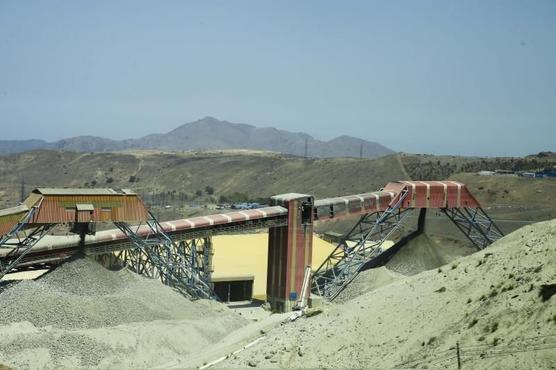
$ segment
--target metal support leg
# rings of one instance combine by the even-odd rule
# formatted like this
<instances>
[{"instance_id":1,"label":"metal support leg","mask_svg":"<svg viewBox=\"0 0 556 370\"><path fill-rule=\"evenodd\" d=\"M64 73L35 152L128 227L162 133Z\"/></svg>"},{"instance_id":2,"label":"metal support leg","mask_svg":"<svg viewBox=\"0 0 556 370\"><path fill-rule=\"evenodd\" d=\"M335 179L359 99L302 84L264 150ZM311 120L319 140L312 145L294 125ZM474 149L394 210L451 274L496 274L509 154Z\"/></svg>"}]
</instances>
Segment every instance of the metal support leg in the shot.
<instances>
[{"instance_id":1,"label":"metal support leg","mask_svg":"<svg viewBox=\"0 0 556 370\"><path fill-rule=\"evenodd\" d=\"M482 208L446 208L441 210L464 234L478 249L483 249L497 240L504 236L502 232Z\"/></svg>"},{"instance_id":2,"label":"metal support leg","mask_svg":"<svg viewBox=\"0 0 556 370\"><path fill-rule=\"evenodd\" d=\"M365 264L372 260L383 252L381 246L404 222L412 210L399 208L407 194L404 192L397 203L384 212L364 215L350 232L343 238L335 249L314 274L312 286L312 292L332 300L354 279Z\"/></svg>"},{"instance_id":3,"label":"metal support leg","mask_svg":"<svg viewBox=\"0 0 556 370\"><path fill-rule=\"evenodd\" d=\"M22 221L21 221L9 232L0 238L0 248L10 249L10 251L0 262L0 280L8 273L17 267L22 258L28 253L30 252L34 245L46 235L52 228L55 224L41 224L37 227L29 231L22 231L31 220L36 210L34 206Z\"/></svg>"},{"instance_id":4,"label":"metal support leg","mask_svg":"<svg viewBox=\"0 0 556 370\"><path fill-rule=\"evenodd\" d=\"M212 247L212 240L209 236L204 238L199 238L180 242L179 245L180 251L177 253L183 253L186 257L187 260L191 261L191 266L197 273L200 279L210 286L211 285L212 263L213 250Z\"/></svg>"},{"instance_id":5,"label":"metal support leg","mask_svg":"<svg viewBox=\"0 0 556 370\"><path fill-rule=\"evenodd\" d=\"M156 272L164 284L172 286L186 296L194 298L205 298L216 299L216 296L211 288L206 276L201 273L199 268L194 261L197 261L197 248L187 247L183 244L176 244L164 231L153 215L149 213L149 219L146 225L149 230L139 227L134 227L122 222L115 223L118 228L123 231L136 248L136 252L142 252L133 258L137 266L136 272L146 272L147 276L156 274L151 269L156 268Z\"/></svg>"}]
</instances>

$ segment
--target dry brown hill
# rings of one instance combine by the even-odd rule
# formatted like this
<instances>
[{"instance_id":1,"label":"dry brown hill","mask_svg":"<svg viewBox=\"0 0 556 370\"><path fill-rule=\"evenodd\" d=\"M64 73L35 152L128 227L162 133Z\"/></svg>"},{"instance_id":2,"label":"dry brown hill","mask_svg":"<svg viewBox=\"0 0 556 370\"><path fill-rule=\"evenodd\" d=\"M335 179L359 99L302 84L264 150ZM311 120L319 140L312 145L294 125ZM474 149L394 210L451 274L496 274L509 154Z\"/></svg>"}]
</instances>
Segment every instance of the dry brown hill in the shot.
<instances>
[{"instance_id":1,"label":"dry brown hill","mask_svg":"<svg viewBox=\"0 0 556 370\"><path fill-rule=\"evenodd\" d=\"M24 179L28 191L37 186L131 188L143 195L168 192L167 202L179 199L181 193L191 199L199 189L204 193L207 186L214 188L214 197L225 194L242 193L251 198L263 197L292 191L309 193L321 197L377 190L387 182L405 178L403 171L395 156L372 160L347 158L325 159L308 159L265 152L237 151L202 152L168 152L84 153L49 151L37 151L0 157L0 207L10 206L20 199L20 180Z\"/></svg>"},{"instance_id":2,"label":"dry brown hill","mask_svg":"<svg viewBox=\"0 0 556 370\"><path fill-rule=\"evenodd\" d=\"M540 220L550 218L556 207L556 182L552 179L534 179L505 176L479 176L461 171L470 168L507 167L509 162L504 159L485 159L465 157L397 154L372 160L350 158L308 159L269 152L241 150L190 152L169 152L148 150L108 153L83 153L43 150L5 156L0 156L0 208L12 206L20 199L21 181L25 181L25 193L40 186L77 187L108 187L133 189L155 204L175 204L181 202L204 202L210 200L206 191L212 192L213 201L217 201L220 196L240 193L251 199L292 191L312 193L317 197L333 196L377 190L390 181L409 179L444 179L449 178L465 182L482 203L503 218ZM549 166L555 163L554 157L535 157L519 158L521 166ZM201 197L194 195L199 191L203 193Z\"/></svg>"},{"instance_id":3,"label":"dry brown hill","mask_svg":"<svg viewBox=\"0 0 556 370\"><path fill-rule=\"evenodd\" d=\"M51 143L40 140L22 140L16 141L0 140L0 153L17 153L37 149L50 149L83 152L101 152L131 149L184 150L213 150L240 149L263 150L300 155L304 155L306 143L309 156L316 157L353 157L374 158L394 153L392 150L378 143L343 135L329 141L324 141L316 139L306 133L285 131L270 127L256 127L252 125L228 122L211 117L205 117L196 121L184 124L169 132L152 134L138 139L115 140L93 136L81 136L68 138Z\"/></svg>"}]
</instances>

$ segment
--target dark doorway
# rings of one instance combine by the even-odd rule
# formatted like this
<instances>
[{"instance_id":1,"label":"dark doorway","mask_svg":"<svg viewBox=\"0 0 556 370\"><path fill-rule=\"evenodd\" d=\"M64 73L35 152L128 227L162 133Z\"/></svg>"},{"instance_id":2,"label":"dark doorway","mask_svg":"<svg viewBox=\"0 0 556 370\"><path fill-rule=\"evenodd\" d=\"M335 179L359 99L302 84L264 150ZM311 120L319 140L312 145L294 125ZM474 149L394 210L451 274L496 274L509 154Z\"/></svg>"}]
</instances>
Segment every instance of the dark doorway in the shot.
<instances>
[{"instance_id":1,"label":"dark doorway","mask_svg":"<svg viewBox=\"0 0 556 370\"><path fill-rule=\"evenodd\" d=\"M253 283L253 279L249 280L241 280L219 281L213 281L214 286L214 290L219 299L223 302L246 301L252 299Z\"/></svg>"}]
</instances>

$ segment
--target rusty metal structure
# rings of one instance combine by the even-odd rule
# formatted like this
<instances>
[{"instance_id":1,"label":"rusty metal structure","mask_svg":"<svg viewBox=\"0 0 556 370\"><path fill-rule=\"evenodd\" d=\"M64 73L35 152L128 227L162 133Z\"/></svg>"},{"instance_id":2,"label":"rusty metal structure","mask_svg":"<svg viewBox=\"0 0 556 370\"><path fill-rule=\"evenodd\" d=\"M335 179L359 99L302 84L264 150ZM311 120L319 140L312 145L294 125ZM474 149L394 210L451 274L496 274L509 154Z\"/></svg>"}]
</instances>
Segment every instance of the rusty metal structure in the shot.
<instances>
[{"instance_id":1,"label":"rusty metal structure","mask_svg":"<svg viewBox=\"0 0 556 370\"><path fill-rule=\"evenodd\" d=\"M108 264L125 265L141 274L161 280L189 297L215 299L210 280L212 251L210 238L214 235L241 232L257 229L269 229L268 251L267 298L274 310L287 311L293 309L299 297L306 297L311 292L332 300L364 269L382 264L414 237L423 232L426 209L440 209L478 249L484 248L503 235L464 184L453 181L401 181L387 184L381 191L316 200L311 195L293 193L274 196L270 207L230 212L164 222L158 222L146 208L136 194L128 190L36 189L22 205L0 212L0 279L6 272L37 268L49 268L79 253L92 255ZM340 241L328 258L312 275L312 284L304 284L305 271L312 261L312 236L314 223L350 217L359 216L355 225ZM45 236L56 224L68 224L76 236ZM100 222L113 222L117 229L96 232L95 225ZM418 215L417 228L408 233L406 225L416 211ZM386 242L393 240L395 244L388 246Z\"/></svg>"},{"instance_id":2,"label":"rusty metal structure","mask_svg":"<svg viewBox=\"0 0 556 370\"><path fill-rule=\"evenodd\" d=\"M103 222L113 222L121 231L120 238L129 240L129 248L152 270L154 269L164 283L175 288L185 295L196 298L213 298L214 295L202 271L197 268L195 259L190 259L172 239L135 193L129 190L116 191L112 189L61 189L39 188L34 190L21 206L9 210L1 215L0 222L3 230L7 230L0 240L1 257L0 262L0 278L17 267L25 265L25 257L32 251L34 246L56 225L65 224L79 237L78 242L72 245L73 253L66 253L61 256L85 252L85 236L96 234L96 224ZM36 258L31 265L38 263Z\"/></svg>"},{"instance_id":3,"label":"rusty metal structure","mask_svg":"<svg viewBox=\"0 0 556 370\"><path fill-rule=\"evenodd\" d=\"M335 249L314 274L312 292L332 300L364 269L381 264L410 240L423 232L426 209L439 209L449 217L455 224L478 249L483 249L502 236L502 232L488 216L464 184L453 181L402 181L388 184L380 192L363 194L347 197L320 200L316 204L316 214L321 219L343 217L350 215L362 215L352 230L344 236ZM421 209L419 216L417 229L408 235L398 235L398 242L388 249L384 247L385 241L394 239L393 234L400 229L407 220L412 211Z\"/></svg>"}]
</instances>

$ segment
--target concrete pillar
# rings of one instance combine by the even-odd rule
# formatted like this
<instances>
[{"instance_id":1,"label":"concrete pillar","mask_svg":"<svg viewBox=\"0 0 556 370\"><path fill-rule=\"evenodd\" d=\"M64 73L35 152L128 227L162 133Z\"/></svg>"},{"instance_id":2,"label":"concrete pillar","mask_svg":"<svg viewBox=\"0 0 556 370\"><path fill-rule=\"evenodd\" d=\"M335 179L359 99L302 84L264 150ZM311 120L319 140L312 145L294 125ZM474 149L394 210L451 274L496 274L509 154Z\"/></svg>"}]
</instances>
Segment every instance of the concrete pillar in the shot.
<instances>
[{"instance_id":1,"label":"concrete pillar","mask_svg":"<svg viewBox=\"0 0 556 370\"><path fill-rule=\"evenodd\" d=\"M313 197L310 195L291 193L271 197L271 204L288 208L288 226L269 228L268 251L267 299L274 311L287 312L291 310L300 294L306 266L311 265L312 255L313 213Z\"/></svg>"}]
</instances>

